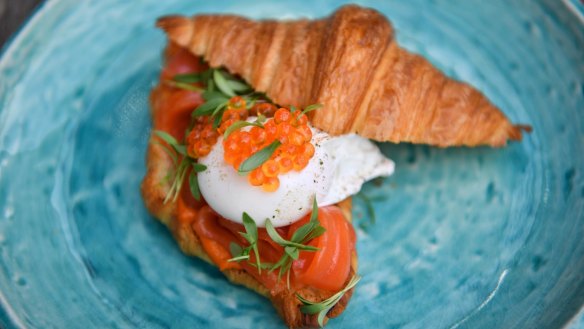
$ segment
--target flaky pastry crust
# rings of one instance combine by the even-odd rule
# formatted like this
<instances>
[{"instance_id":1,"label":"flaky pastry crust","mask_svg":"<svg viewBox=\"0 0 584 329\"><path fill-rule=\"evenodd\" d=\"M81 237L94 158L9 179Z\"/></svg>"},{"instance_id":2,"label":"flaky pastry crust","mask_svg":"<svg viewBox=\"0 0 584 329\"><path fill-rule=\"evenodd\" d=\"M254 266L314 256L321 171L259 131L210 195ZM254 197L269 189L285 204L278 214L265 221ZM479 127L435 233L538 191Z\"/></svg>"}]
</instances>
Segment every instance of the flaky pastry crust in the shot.
<instances>
[{"instance_id":1,"label":"flaky pastry crust","mask_svg":"<svg viewBox=\"0 0 584 329\"><path fill-rule=\"evenodd\" d=\"M223 66L232 73L239 75L254 87L256 91L265 92L275 103L302 107L317 103L325 104L324 108L312 114L311 122L314 126L334 135L354 132L377 141L408 142L428 144L438 146L475 146L479 145L502 146L509 140L521 140L523 130L531 130L527 126L513 125L497 107L470 85L448 78L421 56L410 53L397 45L394 30L389 21L377 11L353 5L347 5L339 9L329 17L317 20L276 21L272 20L256 21L233 15L166 16L158 20L157 25L167 33L169 39L208 61L212 67Z\"/></svg>"}]
</instances>

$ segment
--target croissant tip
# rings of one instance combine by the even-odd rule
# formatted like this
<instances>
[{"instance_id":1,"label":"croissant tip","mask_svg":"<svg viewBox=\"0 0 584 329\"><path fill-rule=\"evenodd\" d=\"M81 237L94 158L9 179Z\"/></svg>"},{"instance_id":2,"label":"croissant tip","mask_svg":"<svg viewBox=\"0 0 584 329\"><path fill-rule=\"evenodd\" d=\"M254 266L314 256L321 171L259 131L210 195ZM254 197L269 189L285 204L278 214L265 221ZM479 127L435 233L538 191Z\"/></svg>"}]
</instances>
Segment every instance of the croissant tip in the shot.
<instances>
[{"instance_id":1,"label":"croissant tip","mask_svg":"<svg viewBox=\"0 0 584 329\"><path fill-rule=\"evenodd\" d=\"M156 26L166 32L167 34L171 35L177 32L182 29L189 24L189 18L183 16L177 15L172 15L168 16L159 17L156 22Z\"/></svg>"},{"instance_id":2,"label":"croissant tip","mask_svg":"<svg viewBox=\"0 0 584 329\"><path fill-rule=\"evenodd\" d=\"M520 124L518 125L513 125L509 131L509 139L512 140L517 141L521 141L523 136L523 132L527 133L531 133L532 129L532 127L528 125L524 125Z\"/></svg>"},{"instance_id":3,"label":"croissant tip","mask_svg":"<svg viewBox=\"0 0 584 329\"><path fill-rule=\"evenodd\" d=\"M192 32L191 19L187 17L178 15L170 15L158 18L156 22L156 26L164 31L168 36L172 40L179 44L184 46L189 42Z\"/></svg>"},{"instance_id":4,"label":"croissant tip","mask_svg":"<svg viewBox=\"0 0 584 329\"><path fill-rule=\"evenodd\" d=\"M525 132L527 133L531 133L533 129L532 128L530 125L516 125L516 127L520 129L520 130Z\"/></svg>"},{"instance_id":5,"label":"croissant tip","mask_svg":"<svg viewBox=\"0 0 584 329\"><path fill-rule=\"evenodd\" d=\"M156 27L161 28L161 29L167 31L165 30L176 28L177 26L179 27L183 25L185 21L188 21L188 18L185 17L180 15L167 15L169 16L164 16L157 19L156 23Z\"/></svg>"}]
</instances>

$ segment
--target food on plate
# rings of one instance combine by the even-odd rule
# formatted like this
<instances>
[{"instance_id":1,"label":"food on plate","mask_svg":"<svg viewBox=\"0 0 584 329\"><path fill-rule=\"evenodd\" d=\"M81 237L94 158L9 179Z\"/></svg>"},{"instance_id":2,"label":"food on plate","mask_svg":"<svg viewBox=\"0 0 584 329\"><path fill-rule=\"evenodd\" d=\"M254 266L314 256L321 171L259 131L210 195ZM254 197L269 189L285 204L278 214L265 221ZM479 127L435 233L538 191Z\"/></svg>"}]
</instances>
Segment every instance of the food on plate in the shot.
<instances>
[{"instance_id":1,"label":"food on plate","mask_svg":"<svg viewBox=\"0 0 584 329\"><path fill-rule=\"evenodd\" d=\"M169 39L159 83L150 94L153 128L147 159L147 172L142 184L142 194L148 210L169 228L183 251L216 265L230 281L247 287L270 299L289 327L321 326L344 311L358 282L355 234L351 221L351 198L367 180L393 174L394 165L369 138L379 141L426 143L439 146L462 145L504 145L507 140L520 140L523 126L515 126L479 92L467 85L447 78L421 57L409 53L396 45L390 23L376 11L351 5L343 7L327 19L290 21L255 21L228 15L171 16L159 19L158 25L166 31Z\"/></svg>"}]
</instances>

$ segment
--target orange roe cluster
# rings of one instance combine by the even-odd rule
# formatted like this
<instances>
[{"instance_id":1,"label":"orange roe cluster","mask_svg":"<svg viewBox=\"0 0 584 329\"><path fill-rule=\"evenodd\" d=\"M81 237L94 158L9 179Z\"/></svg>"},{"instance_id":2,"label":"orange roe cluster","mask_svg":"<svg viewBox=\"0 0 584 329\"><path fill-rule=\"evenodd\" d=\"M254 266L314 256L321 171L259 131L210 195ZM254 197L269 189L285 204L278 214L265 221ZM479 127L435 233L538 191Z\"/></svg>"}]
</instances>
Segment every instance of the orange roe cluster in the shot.
<instances>
[{"instance_id":1,"label":"orange roe cluster","mask_svg":"<svg viewBox=\"0 0 584 329\"><path fill-rule=\"evenodd\" d=\"M299 171L305 168L315 152L314 146L310 142L313 134L308 124L308 117L299 111L292 112L285 108L279 108L273 115L273 119L264 123L263 128L255 126L248 130L239 130L232 133L223 141L224 151L224 160L236 170L240 167L241 163L260 150L278 140L281 144L266 162L249 173L248 178L249 183L254 186L261 186L265 191L270 192L277 190L280 184L278 176L292 170Z\"/></svg>"},{"instance_id":2,"label":"orange roe cluster","mask_svg":"<svg viewBox=\"0 0 584 329\"><path fill-rule=\"evenodd\" d=\"M210 116L205 116L197 117L191 130L186 139L187 152L190 157L197 158L208 155L221 133L222 135L228 127L235 122L241 120L246 120L248 116L245 99L239 96L235 96L230 99L224 112L222 118L221 123L218 129L214 129L212 120Z\"/></svg>"},{"instance_id":3,"label":"orange roe cluster","mask_svg":"<svg viewBox=\"0 0 584 329\"><path fill-rule=\"evenodd\" d=\"M243 121L247 119L249 112L246 107L246 100L239 96L236 96L231 98L227 107L222 116L221 123L218 129L219 133L222 134L234 123L238 121Z\"/></svg>"},{"instance_id":4,"label":"orange roe cluster","mask_svg":"<svg viewBox=\"0 0 584 329\"><path fill-rule=\"evenodd\" d=\"M198 117L195 121L190 133L186 138L187 152L188 155L193 158L197 158L205 156L209 154L219 135L216 129L213 128L213 125L208 116Z\"/></svg>"}]
</instances>

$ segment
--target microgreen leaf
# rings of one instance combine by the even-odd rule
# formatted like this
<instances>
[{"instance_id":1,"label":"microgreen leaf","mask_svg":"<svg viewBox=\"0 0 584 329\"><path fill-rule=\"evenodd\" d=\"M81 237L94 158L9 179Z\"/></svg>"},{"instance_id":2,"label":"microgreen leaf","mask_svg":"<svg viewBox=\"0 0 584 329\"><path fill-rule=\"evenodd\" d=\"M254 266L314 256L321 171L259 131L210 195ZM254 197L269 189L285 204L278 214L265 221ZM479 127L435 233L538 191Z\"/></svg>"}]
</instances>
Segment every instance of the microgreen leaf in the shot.
<instances>
[{"instance_id":1,"label":"microgreen leaf","mask_svg":"<svg viewBox=\"0 0 584 329\"><path fill-rule=\"evenodd\" d=\"M197 163L193 162L192 165L192 169L189 176L189 183L190 191L193 197L198 201L200 200L200 191L197 178L197 173L204 171L207 167L204 165Z\"/></svg>"},{"instance_id":2,"label":"microgreen leaf","mask_svg":"<svg viewBox=\"0 0 584 329\"><path fill-rule=\"evenodd\" d=\"M201 172L205 171L207 168L208 167L204 165L199 163L193 163L192 166L194 171L198 173Z\"/></svg>"},{"instance_id":3,"label":"microgreen leaf","mask_svg":"<svg viewBox=\"0 0 584 329\"><path fill-rule=\"evenodd\" d=\"M236 262L244 260L248 260L249 258L249 254L247 255L243 255L237 256L227 260L228 261L234 261Z\"/></svg>"},{"instance_id":4,"label":"microgreen leaf","mask_svg":"<svg viewBox=\"0 0 584 329\"><path fill-rule=\"evenodd\" d=\"M164 131L159 130L155 130L157 131L154 131L154 134L163 140L170 145L178 145L178 141L171 135Z\"/></svg>"},{"instance_id":5,"label":"microgreen leaf","mask_svg":"<svg viewBox=\"0 0 584 329\"><path fill-rule=\"evenodd\" d=\"M323 105L321 104L313 104L308 106L301 112L304 114L308 113L315 110L323 107Z\"/></svg>"},{"instance_id":6,"label":"microgreen leaf","mask_svg":"<svg viewBox=\"0 0 584 329\"><path fill-rule=\"evenodd\" d=\"M238 232L242 237L248 241L251 239L253 238L247 233L242 232Z\"/></svg>"},{"instance_id":7,"label":"microgreen leaf","mask_svg":"<svg viewBox=\"0 0 584 329\"><path fill-rule=\"evenodd\" d=\"M186 156L187 154L187 150L185 145L173 145L173 147L176 151L182 155Z\"/></svg>"},{"instance_id":8,"label":"microgreen leaf","mask_svg":"<svg viewBox=\"0 0 584 329\"><path fill-rule=\"evenodd\" d=\"M243 248L236 243L235 242L231 242L229 248L230 246L230 252L232 256L235 256L233 258L226 260L229 262L235 261L236 262L249 259L249 250L247 250Z\"/></svg>"},{"instance_id":9,"label":"microgreen leaf","mask_svg":"<svg viewBox=\"0 0 584 329\"><path fill-rule=\"evenodd\" d=\"M296 230L293 235L292 238L293 241L301 241L305 239L314 228L314 225L311 223L306 223Z\"/></svg>"},{"instance_id":10,"label":"microgreen leaf","mask_svg":"<svg viewBox=\"0 0 584 329\"><path fill-rule=\"evenodd\" d=\"M295 260L298 259L299 255L299 251L298 248L292 247L288 246L290 247L285 247L285 249L284 249L286 253L287 254L293 259Z\"/></svg>"},{"instance_id":11,"label":"microgreen leaf","mask_svg":"<svg viewBox=\"0 0 584 329\"><path fill-rule=\"evenodd\" d=\"M249 264L257 267L259 273L261 274L261 269L265 267L261 264L258 247L258 232L257 227L255 222L248 214L244 212L242 216L242 221L246 232L238 232L250 245L244 248L243 248L238 245L234 246L230 245L230 249L231 253L234 257L227 261L234 261L249 260L250 259L249 254L253 250L255 258L255 264Z\"/></svg>"},{"instance_id":12,"label":"microgreen leaf","mask_svg":"<svg viewBox=\"0 0 584 329\"><path fill-rule=\"evenodd\" d=\"M263 114L258 114L256 121L256 123L262 124L263 125L267 119Z\"/></svg>"},{"instance_id":13,"label":"microgreen leaf","mask_svg":"<svg viewBox=\"0 0 584 329\"><path fill-rule=\"evenodd\" d=\"M186 156L186 147L183 146L185 145L180 145L174 137L166 132L161 130L157 130L153 132L155 135L164 141L168 144L178 153Z\"/></svg>"},{"instance_id":14,"label":"microgreen leaf","mask_svg":"<svg viewBox=\"0 0 584 329\"><path fill-rule=\"evenodd\" d=\"M207 81L212 80L212 76L214 69L212 68L208 68L207 70L201 73L201 77L203 82L209 82Z\"/></svg>"},{"instance_id":15,"label":"microgreen leaf","mask_svg":"<svg viewBox=\"0 0 584 329\"><path fill-rule=\"evenodd\" d=\"M286 274L287 272L287 287L290 288L290 270L292 266L292 261L291 261L287 263L287 264L283 269ZM279 272L279 277L281 273L282 272Z\"/></svg>"},{"instance_id":16,"label":"microgreen leaf","mask_svg":"<svg viewBox=\"0 0 584 329\"><path fill-rule=\"evenodd\" d=\"M213 129L218 129L221 123L223 114L223 111L220 111L220 112L215 115L214 114Z\"/></svg>"},{"instance_id":17,"label":"microgreen leaf","mask_svg":"<svg viewBox=\"0 0 584 329\"><path fill-rule=\"evenodd\" d=\"M215 91L206 91L202 93L202 97L207 101L209 101L215 99L221 99L225 101L226 103L229 99L223 93Z\"/></svg>"},{"instance_id":18,"label":"microgreen leaf","mask_svg":"<svg viewBox=\"0 0 584 329\"><path fill-rule=\"evenodd\" d=\"M226 81L231 90L235 91L233 92L241 93L246 91L251 90L251 87L245 83L241 81L235 80L231 80L231 79Z\"/></svg>"},{"instance_id":19,"label":"microgreen leaf","mask_svg":"<svg viewBox=\"0 0 584 329\"><path fill-rule=\"evenodd\" d=\"M213 75L213 79L218 89L223 93L228 96L233 97L236 95L227 82L226 78L223 75L220 70L214 70Z\"/></svg>"},{"instance_id":20,"label":"microgreen leaf","mask_svg":"<svg viewBox=\"0 0 584 329\"><path fill-rule=\"evenodd\" d=\"M294 105L290 105L289 108L291 113L293 113L297 111L297 109Z\"/></svg>"},{"instance_id":21,"label":"microgreen leaf","mask_svg":"<svg viewBox=\"0 0 584 329\"><path fill-rule=\"evenodd\" d=\"M211 116L213 117L217 117L218 115L221 119L223 111L225 107L227 107L228 102L224 102L226 103L219 104L212 113Z\"/></svg>"},{"instance_id":22,"label":"microgreen leaf","mask_svg":"<svg viewBox=\"0 0 584 329\"><path fill-rule=\"evenodd\" d=\"M211 74L210 72L209 77L207 80L207 91L210 92L214 92L216 90L215 85L215 83L212 77L212 72Z\"/></svg>"},{"instance_id":23,"label":"microgreen leaf","mask_svg":"<svg viewBox=\"0 0 584 329\"><path fill-rule=\"evenodd\" d=\"M311 305L303 305L302 308L302 312L306 314L316 314L323 310L324 310L328 308L328 305L322 304L313 304ZM300 297L298 296L297 297L300 301ZM307 300L305 300L308 302L311 302ZM302 300L301 300L302 302L304 301Z\"/></svg>"},{"instance_id":24,"label":"microgreen leaf","mask_svg":"<svg viewBox=\"0 0 584 329\"><path fill-rule=\"evenodd\" d=\"M173 77L173 81L183 83L197 83L203 81L203 79L202 74L198 73L189 73L185 74L178 74Z\"/></svg>"},{"instance_id":25,"label":"microgreen leaf","mask_svg":"<svg viewBox=\"0 0 584 329\"><path fill-rule=\"evenodd\" d=\"M175 151L170 147L166 144L158 141L152 141L152 143L158 145L162 147L166 154L170 157L173 162L174 166L176 167L178 161L178 157Z\"/></svg>"},{"instance_id":26,"label":"microgreen leaf","mask_svg":"<svg viewBox=\"0 0 584 329\"><path fill-rule=\"evenodd\" d=\"M356 274L343 289L329 298L320 302L313 302L306 299L301 296L297 293L296 295L297 297L303 305L300 308L301 312L307 314L318 314L318 323L322 328L324 325L324 319L327 314L341 299L345 293L351 289L360 281L361 277Z\"/></svg>"},{"instance_id":27,"label":"microgreen leaf","mask_svg":"<svg viewBox=\"0 0 584 329\"><path fill-rule=\"evenodd\" d=\"M310 222L303 225L296 230L293 235L292 238L293 241L301 241L314 229L314 225Z\"/></svg>"},{"instance_id":28,"label":"microgreen leaf","mask_svg":"<svg viewBox=\"0 0 584 329\"><path fill-rule=\"evenodd\" d=\"M244 97L246 100L246 107L247 109L251 109L258 101L258 100L262 99L263 101L267 101L267 98L264 93L253 92L249 94L244 96Z\"/></svg>"},{"instance_id":29,"label":"microgreen leaf","mask_svg":"<svg viewBox=\"0 0 584 329\"><path fill-rule=\"evenodd\" d=\"M256 224L254 220L245 212L244 212L242 216L242 221L247 233L249 237L249 238L253 240L253 242L257 241L258 237L258 233ZM252 242L251 240L250 243Z\"/></svg>"},{"instance_id":30,"label":"microgreen leaf","mask_svg":"<svg viewBox=\"0 0 584 329\"><path fill-rule=\"evenodd\" d=\"M326 315L330 309L329 307L329 309L321 311L318 315L317 322L318 322L320 327L322 328L324 325L324 319Z\"/></svg>"},{"instance_id":31,"label":"microgreen leaf","mask_svg":"<svg viewBox=\"0 0 584 329\"><path fill-rule=\"evenodd\" d=\"M265 227L268 234L273 241L279 244L284 246L287 245L288 241L281 237L274 227L270 219L268 218L265 223Z\"/></svg>"},{"instance_id":32,"label":"microgreen leaf","mask_svg":"<svg viewBox=\"0 0 584 329\"><path fill-rule=\"evenodd\" d=\"M276 150L281 144L280 140L276 140L269 145L263 148L251 156L242 163L237 171L241 174L245 174L257 168L267 161Z\"/></svg>"},{"instance_id":33,"label":"microgreen leaf","mask_svg":"<svg viewBox=\"0 0 584 329\"><path fill-rule=\"evenodd\" d=\"M196 117L201 116L210 115L218 108L227 104L228 100L229 99L223 98L214 98L207 101L196 108L192 115Z\"/></svg>"},{"instance_id":34,"label":"microgreen leaf","mask_svg":"<svg viewBox=\"0 0 584 329\"><path fill-rule=\"evenodd\" d=\"M313 205L310 220L308 221L313 222L318 222L318 206L316 198L316 194L315 197L313 199Z\"/></svg>"},{"instance_id":35,"label":"microgreen leaf","mask_svg":"<svg viewBox=\"0 0 584 329\"><path fill-rule=\"evenodd\" d=\"M243 249L241 246L234 242L231 242L229 248L230 246L230 251L232 255L234 255L241 254L241 253Z\"/></svg>"},{"instance_id":36,"label":"microgreen leaf","mask_svg":"<svg viewBox=\"0 0 584 329\"><path fill-rule=\"evenodd\" d=\"M291 239L292 241L301 243L310 240L323 234L327 230L322 227L318 221L318 207L316 197L313 200L313 207L311 216L309 222L303 225L295 231Z\"/></svg>"},{"instance_id":37,"label":"microgreen leaf","mask_svg":"<svg viewBox=\"0 0 584 329\"><path fill-rule=\"evenodd\" d=\"M167 83L173 87L195 92L203 92L204 90L203 88L189 84L190 83L179 82L171 80L166 80Z\"/></svg>"},{"instance_id":38,"label":"microgreen leaf","mask_svg":"<svg viewBox=\"0 0 584 329\"><path fill-rule=\"evenodd\" d=\"M246 106L245 108L249 110L250 109L254 106L257 100L252 98L244 97L246 101Z\"/></svg>"},{"instance_id":39,"label":"microgreen leaf","mask_svg":"<svg viewBox=\"0 0 584 329\"><path fill-rule=\"evenodd\" d=\"M170 200L174 202L177 200L179 194L186 176L189 167L192 160L187 157L183 157L182 159L176 168L173 176L171 185L163 202L164 204Z\"/></svg>"},{"instance_id":40,"label":"microgreen leaf","mask_svg":"<svg viewBox=\"0 0 584 329\"><path fill-rule=\"evenodd\" d=\"M263 128L263 125L261 123L257 122L237 121L227 128L225 132L224 133L223 138L225 139L233 132L244 127L250 126L254 126L258 127Z\"/></svg>"},{"instance_id":41,"label":"microgreen leaf","mask_svg":"<svg viewBox=\"0 0 584 329\"><path fill-rule=\"evenodd\" d=\"M311 231L305 239L307 241L309 241L315 238L320 236L326 232L326 230L325 228L321 226L317 226Z\"/></svg>"},{"instance_id":42,"label":"microgreen leaf","mask_svg":"<svg viewBox=\"0 0 584 329\"><path fill-rule=\"evenodd\" d=\"M242 216L242 220L245 228L248 235L248 239L247 239L250 244L250 246L254 253L258 270L261 275L261 267L262 269L260 258L258 247L258 232L257 227L255 222L248 214L244 212Z\"/></svg>"},{"instance_id":43,"label":"microgreen leaf","mask_svg":"<svg viewBox=\"0 0 584 329\"><path fill-rule=\"evenodd\" d=\"M292 261L291 260L288 254L284 253L284 254L280 259L280 260L273 265L270 269L270 273L271 272L279 268L281 268L278 275L278 279L280 279L281 275L285 272L284 270L288 263Z\"/></svg>"},{"instance_id":44,"label":"microgreen leaf","mask_svg":"<svg viewBox=\"0 0 584 329\"><path fill-rule=\"evenodd\" d=\"M152 133L156 136L169 145L169 146L162 145L164 150L168 153L173 161L174 167L175 167L174 172L171 177L172 181L169 189L163 202L165 203L172 199L173 203L177 199L188 171L189 167L193 160L187 156L185 145L179 144L177 140L171 135L163 131L157 130ZM178 154L184 155L178 163ZM189 184L193 179L189 176ZM193 192L193 186L191 186L191 192ZM196 193L192 194L196 196ZM198 187L196 189L198 192ZM172 153L176 152L176 154ZM194 179L195 183L196 179Z\"/></svg>"},{"instance_id":45,"label":"microgreen leaf","mask_svg":"<svg viewBox=\"0 0 584 329\"><path fill-rule=\"evenodd\" d=\"M279 269L278 274L278 280L280 280L282 274L287 272L291 267L292 259L288 253L295 253L290 249L297 249L292 246L288 245L289 241L287 241L280 236L269 219L266 219L265 227L268 234L272 240L281 245L285 247L285 252L281 258L270 268L270 272Z\"/></svg>"}]
</instances>

